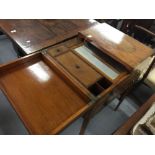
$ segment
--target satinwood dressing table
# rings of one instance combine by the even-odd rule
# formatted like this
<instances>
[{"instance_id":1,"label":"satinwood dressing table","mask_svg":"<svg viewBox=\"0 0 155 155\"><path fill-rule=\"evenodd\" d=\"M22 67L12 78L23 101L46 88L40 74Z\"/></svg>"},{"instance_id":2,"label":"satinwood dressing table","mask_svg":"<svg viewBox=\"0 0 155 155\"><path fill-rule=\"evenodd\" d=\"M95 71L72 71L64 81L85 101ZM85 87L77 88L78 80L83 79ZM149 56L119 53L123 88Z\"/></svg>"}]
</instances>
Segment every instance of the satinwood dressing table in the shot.
<instances>
[{"instance_id":1,"label":"satinwood dressing table","mask_svg":"<svg viewBox=\"0 0 155 155\"><path fill-rule=\"evenodd\" d=\"M120 94L129 87L127 86L139 77L139 72L135 70L136 66L144 61L148 57L152 55L152 49L144 45L132 38L104 23L105 24L98 24L82 31L76 37L69 39L54 46L49 47L19 59L11 63L0 66L0 84L1 88L8 98L10 102L31 134L57 134L73 121L82 115L84 119L80 134L83 134L90 119L100 108L104 106L111 94Z\"/></svg>"}]
</instances>

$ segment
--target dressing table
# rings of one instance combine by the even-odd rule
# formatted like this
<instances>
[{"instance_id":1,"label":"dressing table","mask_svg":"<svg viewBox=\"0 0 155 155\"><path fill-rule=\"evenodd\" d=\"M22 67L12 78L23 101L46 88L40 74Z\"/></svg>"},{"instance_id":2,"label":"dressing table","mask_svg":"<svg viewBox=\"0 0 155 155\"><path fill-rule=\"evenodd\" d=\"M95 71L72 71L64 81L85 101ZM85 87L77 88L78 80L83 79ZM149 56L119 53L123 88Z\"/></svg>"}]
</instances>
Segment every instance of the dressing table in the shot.
<instances>
[{"instance_id":1,"label":"dressing table","mask_svg":"<svg viewBox=\"0 0 155 155\"><path fill-rule=\"evenodd\" d=\"M145 59L153 54L152 49L144 45L107 24L103 23L104 24L98 24L79 32L78 36L74 37L50 47L42 49L36 53L31 54L8 64L0 66L0 84L1 88L18 114L28 130L32 134L57 134L73 121L81 116L84 118L80 133L83 134L90 120L106 103L106 102L112 94L121 94L132 83L139 78L139 71L135 70L136 66L143 62Z\"/></svg>"}]
</instances>

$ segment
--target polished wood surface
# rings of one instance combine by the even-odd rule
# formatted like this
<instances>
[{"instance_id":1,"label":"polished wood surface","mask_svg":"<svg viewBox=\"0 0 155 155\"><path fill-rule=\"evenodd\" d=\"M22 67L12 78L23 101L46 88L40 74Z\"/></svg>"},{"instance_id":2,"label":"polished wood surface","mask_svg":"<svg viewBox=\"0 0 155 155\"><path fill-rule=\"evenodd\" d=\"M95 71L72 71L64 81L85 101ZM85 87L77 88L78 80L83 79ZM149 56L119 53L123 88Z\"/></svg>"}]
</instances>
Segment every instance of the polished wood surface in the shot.
<instances>
[{"instance_id":1,"label":"polished wood surface","mask_svg":"<svg viewBox=\"0 0 155 155\"><path fill-rule=\"evenodd\" d=\"M77 35L79 31L92 26L98 23L94 20L77 20L73 19L69 20L57 20L59 19L51 20L23 20L19 19L21 20L0 20L0 28L21 48L25 54L29 54L35 52L44 48L55 44L69 38Z\"/></svg>"},{"instance_id":2,"label":"polished wood surface","mask_svg":"<svg viewBox=\"0 0 155 155\"><path fill-rule=\"evenodd\" d=\"M98 73L86 63L84 62L77 56L71 52L68 52L68 53L61 55L56 58L58 61L59 62L74 76L80 81L87 87L88 87L100 79L102 76Z\"/></svg>"},{"instance_id":3,"label":"polished wood surface","mask_svg":"<svg viewBox=\"0 0 155 155\"><path fill-rule=\"evenodd\" d=\"M87 110L88 106L88 102L83 99L56 73L53 70L44 60L42 55L40 53L33 55L29 56L12 63L0 67L0 74L1 72L0 80L1 88L8 97L16 111L19 115L30 132L32 134L55 134L59 132L76 118L80 116L83 112Z\"/></svg>"},{"instance_id":4,"label":"polished wood surface","mask_svg":"<svg viewBox=\"0 0 155 155\"><path fill-rule=\"evenodd\" d=\"M138 112L135 112L124 124L113 134L118 135L123 135L130 134L130 131L134 126L144 115L151 106L155 101L155 94L153 95L136 111Z\"/></svg>"},{"instance_id":5,"label":"polished wood surface","mask_svg":"<svg viewBox=\"0 0 155 155\"><path fill-rule=\"evenodd\" d=\"M93 44L99 48L105 53L113 58L122 64L129 70L131 71L132 70L140 63L148 57L152 55L153 53L152 49L139 42L133 38L127 35L116 29L105 23L101 24L100 24L87 29L80 32L80 37L82 37L89 41Z\"/></svg>"}]
</instances>

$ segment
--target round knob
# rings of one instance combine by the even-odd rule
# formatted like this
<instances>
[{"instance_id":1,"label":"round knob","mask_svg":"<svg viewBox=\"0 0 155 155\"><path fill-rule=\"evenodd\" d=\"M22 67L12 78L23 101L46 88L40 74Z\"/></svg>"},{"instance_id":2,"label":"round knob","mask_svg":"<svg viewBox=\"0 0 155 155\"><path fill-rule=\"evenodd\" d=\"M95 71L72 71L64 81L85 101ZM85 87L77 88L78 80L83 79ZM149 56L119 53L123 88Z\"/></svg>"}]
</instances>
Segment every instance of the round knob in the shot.
<instances>
[{"instance_id":1,"label":"round knob","mask_svg":"<svg viewBox=\"0 0 155 155\"><path fill-rule=\"evenodd\" d=\"M75 66L78 70L80 67L77 63Z\"/></svg>"},{"instance_id":2,"label":"round knob","mask_svg":"<svg viewBox=\"0 0 155 155\"><path fill-rule=\"evenodd\" d=\"M57 52L60 52L59 48L58 50L57 48Z\"/></svg>"}]
</instances>

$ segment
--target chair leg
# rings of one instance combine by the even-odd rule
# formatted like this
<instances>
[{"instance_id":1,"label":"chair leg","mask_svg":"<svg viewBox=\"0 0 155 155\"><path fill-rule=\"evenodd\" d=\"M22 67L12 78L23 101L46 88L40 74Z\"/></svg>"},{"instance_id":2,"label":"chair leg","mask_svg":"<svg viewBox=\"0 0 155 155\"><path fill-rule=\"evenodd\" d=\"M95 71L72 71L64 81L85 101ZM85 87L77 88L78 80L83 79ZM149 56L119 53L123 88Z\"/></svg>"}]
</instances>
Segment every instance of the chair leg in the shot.
<instances>
[{"instance_id":1,"label":"chair leg","mask_svg":"<svg viewBox=\"0 0 155 155\"><path fill-rule=\"evenodd\" d=\"M135 89L135 85L130 86L122 95L121 95L119 99L119 103L117 105L114 109L115 112L119 107L126 96L128 96L129 93L134 89Z\"/></svg>"},{"instance_id":2,"label":"chair leg","mask_svg":"<svg viewBox=\"0 0 155 155\"><path fill-rule=\"evenodd\" d=\"M117 110L120 106L126 95L124 94L123 93L119 99L119 101L117 105L114 109L114 111L118 111Z\"/></svg>"},{"instance_id":3,"label":"chair leg","mask_svg":"<svg viewBox=\"0 0 155 155\"><path fill-rule=\"evenodd\" d=\"M114 111L118 111L117 110L120 106L126 96L128 95L129 91L126 91L120 96L119 101L115 108L114 107Z\"/></svg>"}]
</instances>

